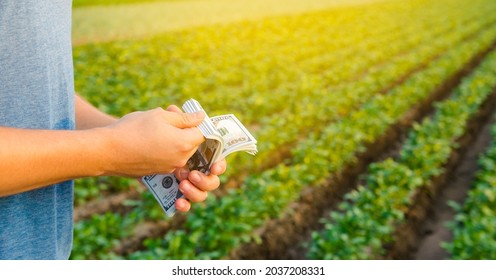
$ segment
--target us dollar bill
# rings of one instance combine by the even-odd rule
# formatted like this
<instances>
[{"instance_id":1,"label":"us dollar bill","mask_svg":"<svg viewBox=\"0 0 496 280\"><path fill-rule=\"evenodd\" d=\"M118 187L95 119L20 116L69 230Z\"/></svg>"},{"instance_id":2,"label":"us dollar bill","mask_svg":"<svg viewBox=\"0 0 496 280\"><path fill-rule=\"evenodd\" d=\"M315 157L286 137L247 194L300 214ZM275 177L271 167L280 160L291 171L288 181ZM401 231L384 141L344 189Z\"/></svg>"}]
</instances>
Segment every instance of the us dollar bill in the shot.
<instances>
[{"instance_id":1,"label":"us dollar bill","mask_svg":"<svg viewBox=\"0 0 496 280\"><path fill-rule=\"evenodd\" d=\"M153 175L145 176L141 179L144 184L152 193L166 214L166 215L170 217L174 215L176 211L175 205L175 201L179 198L183 197L183 194L179 190L179 181L174 174L170 173L171 174L157 174Z\"/></svg>"},{"instance_id":2,"label":"us dollar bill","mask_svg":"<svg viewBox=\"0 0 496 280\"><path fill-rule=\"evenodd\" d=\"M198 149L187 162L187 167L191 170L197 170L208 175L212 164L224 158L233 152L242 151L255 155L257 151L257 141L240 121L232 114L223 115L209 118L205 111L195 99L189 99L183 106L183 110L188 113L194 113L202 110L205 114L205 119L198 127L202 133L206 140L200 145ZM168 216L172 216L176 213L175 204L176 200L184 197L179 188L179 181L172 172L168 174L157 174L142 177L142 181L145 185L152 193L164 211Z\"/></svg>"},{"instance_id":3,"label":"us dollar bill","mask_svg":"<svg viewBox=\"0 0 496 280\"><path fill-rule=\"evenodd\" d=\"M240 121L232 114L218 116L211 118L212 123L221 136L222 137L223 149L221 155L222 158L224 158L228 155L234 152L240 151L244 151L249 153L255 155L257 151L257 141Z\"/></svg>"}]
</instances>

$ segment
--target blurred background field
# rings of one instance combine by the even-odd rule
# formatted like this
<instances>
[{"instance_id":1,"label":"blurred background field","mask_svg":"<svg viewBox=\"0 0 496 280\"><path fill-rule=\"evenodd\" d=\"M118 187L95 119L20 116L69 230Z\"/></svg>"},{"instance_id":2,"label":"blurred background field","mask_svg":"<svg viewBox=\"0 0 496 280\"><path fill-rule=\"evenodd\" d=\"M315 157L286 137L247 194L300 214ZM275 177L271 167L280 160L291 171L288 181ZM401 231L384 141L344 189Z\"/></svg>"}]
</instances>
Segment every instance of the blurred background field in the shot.
<instances>
[{"instance_id":1,"label":"blurred background field","mask_svg":"<svg viewBox=\"0 0 496 280\"><path fill-rule=\"evenodd\" d=\"M204 203L196 204L190 213L167 218L149 192L132 179L112 177L79 179L75 183L75 231L72 259L405 259L490 259L496 256L496 230L493 222L496 193L494 186L494 133L492 116L496 102L496 2L489 0L306 0L164 0L160 1L118 0L109 1L75 0L73 4L73 36L76 91L100 109L116 116L171 104L180 105L189 98L196 98L210 115L233 113L245 124L258 140L259 153L254 157L244 154L231 155L220 188Z\"/></svg>"},{"instance_id":2,"label":"blurred background field","mask_svg":"<svg viewBox=\"0 0 496 280\"><path fill-rule=\"evenodd\" d=\"M135 0L113 0L108 1L76 0L73 4L75 8L73 14L73 42L77 45L93 42L109 41L111 40L141 38L165 32L198 26L232 22L234 21L258 19L269 16L289 14L295 14L303 12L325 9L337 6L347 6L370 2L373 0L309 0L305 1L295 0L288 0L283 3L279 0L150 0L145 1Z\"/></svg>"}]
</instances>

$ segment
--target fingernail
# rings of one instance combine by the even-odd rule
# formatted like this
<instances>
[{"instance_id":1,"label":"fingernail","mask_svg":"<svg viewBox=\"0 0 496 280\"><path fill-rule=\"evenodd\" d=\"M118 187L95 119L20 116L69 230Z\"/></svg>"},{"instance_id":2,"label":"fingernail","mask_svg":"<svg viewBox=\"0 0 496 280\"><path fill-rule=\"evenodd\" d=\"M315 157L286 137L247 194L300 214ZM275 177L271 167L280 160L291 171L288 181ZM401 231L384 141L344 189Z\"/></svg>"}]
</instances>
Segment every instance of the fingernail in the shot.
<instances>
[{"instance_id":1,"label":"fingernail","mask_svg":"<svg viewBox=\"0 0 496 280\"><path fill-rule=\"evenodd\" d=\"M195 113L194 112L194 117L197 119L204 119L205 117L205 115L203 111L199 111Z\"/></svg>"},{"instance_id":2,"label":"fingernail","mask_svg":"<svg viewBox=\"0 0 496 280\"><path fill-rule=\"evenodd\" d=\"M190 178L189 178L191 182L195 183L199 183L201 179L199 174L195 172L194 172L190 174Z\"/></svg>"},{"instance_id":3,"label":"fingernail","mask_svg":"<svg viewBox=\"0 0 496 280\"><path fill-rule=\"evenodd\" d=\"M180 171L181 180L188 178L189 174L189 171L188 170L184 170L184 169Z\"/></svg>"}]
</instances>

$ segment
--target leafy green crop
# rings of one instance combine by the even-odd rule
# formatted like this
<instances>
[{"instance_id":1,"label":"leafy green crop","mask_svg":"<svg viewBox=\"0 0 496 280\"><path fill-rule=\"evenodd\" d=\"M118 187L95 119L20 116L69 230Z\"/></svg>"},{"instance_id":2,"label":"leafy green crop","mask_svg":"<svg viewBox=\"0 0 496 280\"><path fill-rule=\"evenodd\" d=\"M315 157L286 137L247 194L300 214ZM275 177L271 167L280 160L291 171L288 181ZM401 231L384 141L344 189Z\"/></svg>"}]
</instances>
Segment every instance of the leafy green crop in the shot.
<instances>
[{"instance_id":1,"label":"leafy green crop","mask_svg":"<svg viewBox=\"0 0 496 280\"><path fill-rule=\"evenodd\" d=\"M446 79L461 69L476 54L490 45L496 36L494 27L496 2L484 0L466 1L459 0L432 1L411 0L376 4L290 16L273 17L257 21L179 31L140 41L126 41L82 46L74 49L76 78L76 86L83 96L106 112L118 115L184 101L191 97L198 99L211 115L234 112L252 130L259 142L260 153L254 158L239 154L229 157L227 178L245 179L239 188L231 190L222 197L211 196L205 204L195 205L184 226L160 238L145 240L147 249L129 256L137 259L170 258L186 259L190 258L211 259L221 258L243 243L260 241L257 231L267 220L280 217L289 203L295 201L304 187L315 187L356 160L356 156L369 143L380 137L389 126L399 120L410 108L423 100ZM73 258L117 258L110 251L122 239L132 235L136 225L146 220L164 218L161 209L150 194L145 191L141 199L127 202L134 209L125 216L114 212L77 222ZM127 179L104 178L77 180L76 199L80 205L90 199L127 188L130 183ZM411 170L399 164L388 162L385 166L410 177ZM370 227L374 227L385 239L391 229L371 222ZM383 221L397 220L401 214L384 212ZM375 237L373 249L380 253L380 245ZM288 150L285 156L278 155L282 146ZM391 179L386 174L377 173L377 178ZM429 166L419 159L415 164L419 166ZM411 187L416 187L419 182L414 180ZM357 244L363 241L359 238L352 241Z\"/></svg>"},{"instance_id":2,"label":"leafy green crop","mask_svg":"<svg viewBox=\"0 0 496 280\"><path fill-rule=\"evenodd\" d=\"M493 51L476 70L473 74L463 80L450 99L436 104L436 112L432 118L427 118L420 124L415 124L401 150L397 163L391 159L370 166L366 187L362 187L346 196L347 200L341 204L338 212L332 212L329 218L324 220L325 230L319 233L313 232L309 253L309 257L315 259L358 259L379 258L385 254L384 245L392 241L392 234L397 226L404 222L404 215L412 203L412 199L420 187L428 185L430 180L444 172L443 166L447 163L453 150L457 148L457 139L466 132L468 120L476 114L482 104L496 87L496 51Z\"/></svg>"},{"instance_id":3,"label":"leafy green crop","mask_svg":"<svg viewBox=\"0 0 496 280\"><path fill-rule=\"evenodd\" d=\"M78 242L73 242L73 250L71 254L71 259L101 259L113 257L107 252L118 244L121 238L125 237L124 232L129 233L129 231L125 229L128 228L130 223L133 223L135 219L131 216L121 216L109 212L103 215L94 215L89 219L75 224L74 234L75 233L74 239Z\"/></svg>"}]
</instances>

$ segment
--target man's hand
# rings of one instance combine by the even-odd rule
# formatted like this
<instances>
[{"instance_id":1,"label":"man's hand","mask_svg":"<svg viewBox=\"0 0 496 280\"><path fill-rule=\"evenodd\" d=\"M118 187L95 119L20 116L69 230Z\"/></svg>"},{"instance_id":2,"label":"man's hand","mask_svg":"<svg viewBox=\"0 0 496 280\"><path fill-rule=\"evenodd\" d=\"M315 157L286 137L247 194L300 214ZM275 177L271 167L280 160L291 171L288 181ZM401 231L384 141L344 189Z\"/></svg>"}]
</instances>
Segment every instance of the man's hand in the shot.
<instances>
[{"instance_id":1,"label":"man's hand","mask_svg":"<svg viewBox=\"0 0 496 280\"><path fill-rule=\"evenodd\" d=\"M176 177L181 180L180 189L188 200L180 199L176 201L176 210L183 212L188 212L191 206L190 202L200 202L205 200L208 192L214 190L219 187L220 181L218 176L224 173L226 169L226 161L222 160L212 165L209 176L197 171L190 171L184 167L187 161L196 150L204 139L200 131L196 128L204 118L204 114L195 115L183 113L177 106L171 105L165 111L160 108L145 112L138 112L132 113L113 123L108 126L119 144L115 146L113 154L118 154L120 158L128 158L125 168L116 166L109 174L137 177L158 173L168 173L175 171Z\"/></svg>"},{"instance_id":2,"label":"man's hand","mask_svg":"<svg viewBox=\"0 0 496 280\"><path fill-rule=\"evenodd\" d=\"M181 198L176 201L175 206L178 211L185 212L189 211L191 206L190 202L202 202L207 198L209 190L210 192L218 188L220 184L220 180L218 176L224 173L226 169L226 161L223 159L213 164L210 170L210 174L206 175L198 171L190 171L185 167L176 169L175 174L177 178L181 181L179 187L180 190L188 200ZM172 105L167 108L167 111L178 113L183 113L178 107Z\"/></svg>"},{"instance_id":3,"label":"man's hand","mask_svg":"<svg viewBox=\"0 0 496 280\"><path fill-rule=\"evenodd\" d=\"M109 154L108 164L104 175L118 175L134 177L158 173L171 173L177 168L183 167L204 140L203 136L197 127L205 116L203 112L190 114L166 111L161 108L157 108L146 112L136 112L128 114L113 124L102 129L107 134Z\"/></svg>"}]
</instances>

